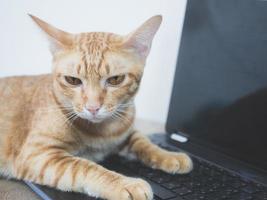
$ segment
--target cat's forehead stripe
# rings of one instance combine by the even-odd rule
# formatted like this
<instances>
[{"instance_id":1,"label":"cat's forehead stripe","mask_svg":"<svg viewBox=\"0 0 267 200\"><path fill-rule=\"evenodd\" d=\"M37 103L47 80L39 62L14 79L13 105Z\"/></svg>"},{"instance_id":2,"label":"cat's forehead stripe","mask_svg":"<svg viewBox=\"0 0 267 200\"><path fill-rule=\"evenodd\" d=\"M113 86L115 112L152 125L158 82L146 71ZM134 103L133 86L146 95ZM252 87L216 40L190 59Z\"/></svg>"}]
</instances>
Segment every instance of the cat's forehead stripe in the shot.
<instances>
[{"instance_id":1,"label":"cat's forehead stripe","mask_svg":"<svg viewBox=\"0 0 267 200\"><path fill-rule=\"evenodd\" d=\"M82 64L81 64L84 69L82 71L86 73L87 75L93 72L94 73L98 74L101 70L101 68L104 68L107 73L109 70L107 65L103 64L104 58L104 54L111 48L109 47L110 37L113 35L110 33L81 33L77 40L78 42L78 50L81 52L82 56ZM76 71L80 73L81 73L81 69L80 69Z\"/></svg>"},{"instance_id":2,"label":"cat's forehead stripe","mask_svg":"<svg viewBox=\"0 0 267 200\"><path fill-rule=\"evenodd\" d=\"M81 65L79 64L77 67L77 74L80 74L81 69Z\"/></svg>"}]
</instances>

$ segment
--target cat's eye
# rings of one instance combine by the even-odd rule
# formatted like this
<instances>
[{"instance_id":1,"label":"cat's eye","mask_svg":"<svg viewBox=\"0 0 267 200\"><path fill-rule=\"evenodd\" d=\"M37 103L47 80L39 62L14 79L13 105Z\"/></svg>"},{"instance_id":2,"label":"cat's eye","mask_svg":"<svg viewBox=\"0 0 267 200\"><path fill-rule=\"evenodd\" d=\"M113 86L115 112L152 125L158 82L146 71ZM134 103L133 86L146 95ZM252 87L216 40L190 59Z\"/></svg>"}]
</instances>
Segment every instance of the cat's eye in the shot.
<instances>
[{"instance_id":1,"label":"cat's eye","mask_svg":"<svg viewBox=\"0 0 267 200\"><path fill-rule=\"evenodd\" d=\"M77 86L82 84L82 81L78 78L70 76L66 76L64 77L66 81L66 82L74 86Z\"/></svg>"},{"instance_id":2,"label":"cat's eye","mask_svg":"<svg viewBox=\"0 0 267 200\"><path fill-rule=\"evenodd\" d=\"M125 79L125 75L116 75L118 76L113 76L107 79L106 82L108 85L113 86L117 86L121 84L124 80Z\"/></svg>"}]
</instances>

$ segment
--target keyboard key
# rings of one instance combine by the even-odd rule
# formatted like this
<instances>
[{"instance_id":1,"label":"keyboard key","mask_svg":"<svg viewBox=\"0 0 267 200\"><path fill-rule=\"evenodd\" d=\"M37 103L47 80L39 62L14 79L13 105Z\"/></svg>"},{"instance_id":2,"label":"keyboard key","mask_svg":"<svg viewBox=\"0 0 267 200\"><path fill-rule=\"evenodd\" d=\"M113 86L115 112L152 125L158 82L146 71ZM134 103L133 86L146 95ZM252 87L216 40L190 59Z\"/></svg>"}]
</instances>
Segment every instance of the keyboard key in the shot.
<instances>
[{"instance_id":1,"label":"keyboard key","mask_svg":"<svg viewBox=\"0 0 267 200\"><path fill-rule=\"evenodd\" d=\"M229 195L233 195L231 194L237 193L240 191L236 189L229 186L228 187L222 188L219 190L225 193L223 194Z\"/></svg>"},{"instance_id":2,"label":"keyboard key","mask_svg":"<svg viewBox=\"0 0 267 200\"><path fill-rule=\"evenodd\" d=\"M262 191L264 191L264 189L267 193L266 189L267 191L267 188L262 185L263 184L255 183L256 188L257 187Z\"/></svg>"},{"instance_id":3,"label":"keyboard key","mask_svg":"<svg viewBox=\"0 0 267 200\"><path fill-rule=\"evenodd\" d=\"M198 191L198 193L203 195L207 194L211 192L214 192L213 188L206 186L207 187L200 188Z\"/></svg>"},{"instance_id":4,"label":"keyboard key","mask_svg":"<svg viewBox=\"0 0 267 200\"><path fill-rule=\"evenodd\" d=\"M246 200L253 200L254 199L253 196L250 195L250 194L243 192L235 194L234 195L230 197L233 199L237 199Z\"/></svg>"},{"instance_id":5,"label":"keyboard key","mask_svg":"<svg viewBox=\"0 0 267 200\"><path fill-rule=\"evenodd\" d=\"M173 191L181 196L185 195L186 194L192 193L193 192L189 189L185 187L180 187L182 188L177 188L173 190Z\"/></svg>"},{"instance_id":6,"label":"keyboard key","mask_svg":"<svg viewBox=\"0 0 267 200\"><path fill-rule=\"evenodd\" d=\"M196 188L200 188L201 187L201 183L197 182L197 179L196 181L188 182L183 183L183 185L184 185L188 188L192 190L192 189Z\"/></svg>"},{"instance_id":7,"label":"keyboard key","mask_svg":"<svg viewBox=\"0 0 267 200\"><path fill-rule=\"evenodd\" d=\"M212 200L226 200L230 199L230 196L226 194L222 191L217 191L219 192L211 193L206 195L206 198ZM235 200L237 200L236 198Z\"/></svg>"},{"instance_id":8,"label":"keyboard key","mask_svg":"<svg viewBox=\"0 0 267 200\"><path fill-rule=\"evenodd\" d=\"M226 186L226 184L225 183L221 183L218 181L214 181L211 185L210 183L210 187L216 190L216 189L221 188Z\"/></svg>"},{"instance_id":9,"label":"keyboard key","mask_svg":"<svg viewBox=\"0 0 267 200\"><path fill-rule=\"evenodd\" d=\"M245 182L238 180L240 181L231 181L227 183L229 185L235 188L239 188L244 187L247 185Z\"/></svg>"},{"instance_id":10,"label":"keyboard key","mask_svg":"<svg viewBox=\"0 0 267 200\"><path fill-rule=\"evenodd\" d=\"M205 195L193 194L189 194L182 197L187 200L205 200L206 198L206 196Z\"/></svg>"},{"instance_id":11,"label":"keyboard key","mask_svg":"<svg viewBox=\"0 0 267 200\"><path fill-rule=\"evenodd\" d=\"M152 169L147 167L142 167L138 169L137 167L138 171L138 174L145 176L146 174L152 171ZM132 170L133 170L133 169L132 168ZM136 170L136 169L135 168L135 170Z\"/></svg>"},{"instance_id":12,"label":"keyboard key","mask_svg":"<svg viewBox=\"0 0 267 200\"><path fill-rule=\"evenodd\" d=\"M260 191L261 190L257 187L250 184L250 185L245 186L247 187L242 188L243 191L248 193L251 194L255 193Z\"/></svg>"},{"instance_id":13,"label":"keyboard key","mask_svg":"<svg viewBox=\"0 0 267 200\"><path fill-rule=\"evenodd\" d=\"M175 197L167 200L187 200L183 198L184 197L177 196Z\"/></svg>"},{"instance_id":14,"label":"keyboard key","mask_svg":"<svg viewBox=\"0 0 267 200\"><path fill-rule=\"evenodd\" d=\"M163 200L159 198L160 197L155 196L154 195L153 200Z\"/></svg>"},{"instance_id":15,"label":"keyboard key","mask_svg":"<svg viewBox=\"0 0 267 200\"><path fill-rule=\"evenodd\" d=\"M175 188L178 188L182 186L180 183L174 182L170 181L172 182L169 182L161 185L164 187L171 190Z\"/></svg>"},{"instance_id":16,"label":"keyboard key","mask_svg":"<svg viewBox=\"0 0 267 200\"><path fill-rule=\"evenodd\" d=\"M216 168L214 168L209 172L209 176L216 177L222 176L222 172L221 174Z\"/></svg>"},{"instance_id":17,"label":"keyboard key","mask_svg":"<svg viewBox=\"0 0 267 200\"><path fill-rule=\"evenodd\" d=\"M148 178L149 178L153 181L160 184L169 182L173 175L168 174L158 170L154 170L154 172L153 176L148 176Z\"/></svg>"},{"instance_id":18,"label":"keyboard key","mask_svg":"<svg viewBox=\"0 0 267 200\"><path fill-rule=\"evenodd\" d=\"M254 197L256 197L262 200L267 200L267 188L265 192L260 192L255 194Z\"/></svg>"},{"instance_id":19,"label":"keyboard key","mask_svg":"<svg viewBox=\"0 0 267 200\"><path fill-rule=\"evenodd\" d=\"M228 175L229 174L224 174L221 178L222 181L225 182L230 182L234 181L234 178Z\"/></svg>"},{"instance_id":20,"label":"keyboard key","mask_svg":"<svg viewBox=\"0 0 267 200\"><path fill-rule=\"evenodd\" d=\"M175 197L177 196L176 194L168 190L153 182L149 180L147 180L148 182L151 186L153 190L155 196L158 197L163 200Z\"/></svg>"},{"instance_id":21,"label":"keyboard key","mask_svg":"<svg viewBox=\"0 0 267 200\"><path fill-rule=\"evenodd\" d=\"M156 176L155 172L151 170L151 171L145 174L140 174L150 179Z\"/></svg>"},{"instance_id":22,"label":"keyboard key","mask_svg":"<svg viewBox=\"0 0 267 200\"><path fill-rule=\"evenodd\" d=\"M166 183L172 178L170 177L166 177L162 176L164 177L155 177L150 179L157 183L161 184Z\"/></svg>"}]
</instances>

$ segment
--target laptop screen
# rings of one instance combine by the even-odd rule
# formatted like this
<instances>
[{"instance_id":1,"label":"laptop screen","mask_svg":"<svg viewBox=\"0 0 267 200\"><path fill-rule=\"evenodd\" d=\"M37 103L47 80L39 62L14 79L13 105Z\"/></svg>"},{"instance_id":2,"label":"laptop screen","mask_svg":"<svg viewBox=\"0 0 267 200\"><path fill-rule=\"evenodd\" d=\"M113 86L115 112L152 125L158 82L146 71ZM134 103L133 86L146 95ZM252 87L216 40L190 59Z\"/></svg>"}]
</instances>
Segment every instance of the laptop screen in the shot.
<instances>
[{"instance_id":1,"label":"laptop screen","mask_svg":"<svg viewBox=\"0 0 267 200\"><path fill-rule=\"evenodd\" d=\"M188 135L191 139L195 139L213 147L224 153L262 169L267 170L267 47L267 0L261 0L188 0L183 32L180 47L172 95L167 123L167 132L174 132L180 131Z\"/></svg>"}]
</instances>

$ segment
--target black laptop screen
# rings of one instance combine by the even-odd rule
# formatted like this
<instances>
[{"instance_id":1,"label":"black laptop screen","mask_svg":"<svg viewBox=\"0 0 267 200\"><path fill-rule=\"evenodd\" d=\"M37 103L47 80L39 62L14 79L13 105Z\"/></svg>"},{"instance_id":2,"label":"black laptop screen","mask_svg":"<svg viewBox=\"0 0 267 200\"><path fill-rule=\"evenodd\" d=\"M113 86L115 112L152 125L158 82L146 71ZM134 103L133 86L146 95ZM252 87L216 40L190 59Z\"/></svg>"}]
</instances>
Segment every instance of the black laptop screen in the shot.
<instances>
[{"instance_id":1,"label":"black laptop screen","mask_svg":"<svg viewBox=\"0 0 267 200\"><path fill-rule=\"evenodd\" d=\"M188 0L187 8L175 77L167 124L167 132L173 132L180 131L186 133L192 138L206 143L230 155L267 171L267 1L263 0Z\"/></svg>"}]
</instances>

